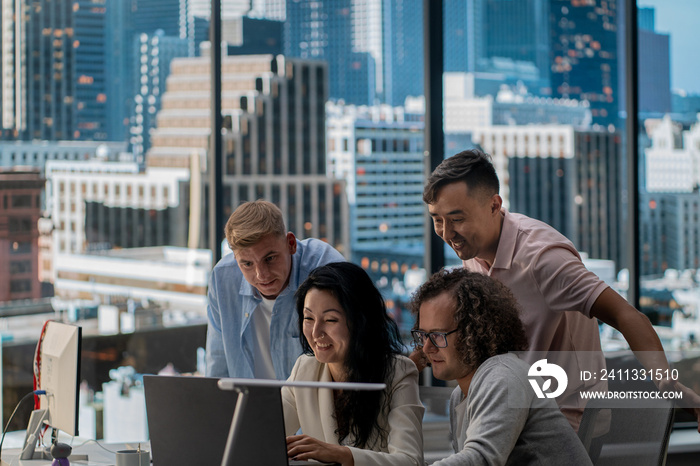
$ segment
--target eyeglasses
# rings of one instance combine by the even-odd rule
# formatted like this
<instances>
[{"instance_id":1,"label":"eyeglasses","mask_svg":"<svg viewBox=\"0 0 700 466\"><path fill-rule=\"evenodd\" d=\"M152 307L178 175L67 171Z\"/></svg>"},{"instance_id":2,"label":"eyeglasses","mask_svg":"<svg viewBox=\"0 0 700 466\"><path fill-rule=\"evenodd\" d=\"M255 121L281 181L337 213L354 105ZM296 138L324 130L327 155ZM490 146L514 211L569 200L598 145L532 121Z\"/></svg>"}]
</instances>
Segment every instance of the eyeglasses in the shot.
<instances>
[{"instance_id":1,"label":"eyeglasses","mask_svg":"<svg viewBox=\"0 0 700 466\"><path fill-rule=\"evenodd\" d=\"M411 332L414 342L417 347L423 347L427 339L437 348L444 348L448 346L446 337L451 334L457 332L458 329L447 332L427 332L420 330L412 330Z\"/></svg>"}]
</instances>

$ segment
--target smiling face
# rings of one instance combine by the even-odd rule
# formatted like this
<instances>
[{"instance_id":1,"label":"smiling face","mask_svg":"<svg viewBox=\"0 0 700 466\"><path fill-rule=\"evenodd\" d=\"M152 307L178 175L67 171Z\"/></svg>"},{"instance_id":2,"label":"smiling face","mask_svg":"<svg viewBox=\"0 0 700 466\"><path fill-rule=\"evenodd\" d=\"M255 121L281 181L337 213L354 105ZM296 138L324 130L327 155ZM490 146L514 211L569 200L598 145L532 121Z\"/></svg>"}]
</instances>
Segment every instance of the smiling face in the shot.
<instances>
[{"instance_id":1,"label":"smiling face","mask_svg":"<svg viewBox=\"0 0 700 466\"><path fill-rule=\"evenodd\" d=\"M259 242L252 246L235 250L234 255L245 279L267 299L274 299L285 289L288 284L291 271L292 256L296 251L296 239L291 232L284 235L270 234L262 237Z\"/></svg>"},{"instance_id":2,"label":"smiling face","mask_svg":"<svg viewBox=\"0 0 700 466\"><path fill-rule=\"evenodd\" d=\"M477 257L492 264L500 235L502 217L501 210L502 200L498 194L490 195L478 190L470 190L465 182L454 182L444 186L439 190L434 202L428 205L428 209L433 222L435 232L455 251L460 259L465 260Z\"/></svg>"},{"instance_id":3,"label":"smiling face","mask_svg":"<svg viewBox=\"0 0 700 466\"><path fill-rule=\"evenodd\" d=\"M335 381L343 381L344 367L350 341L350 333L345 312L338 301L330 291L314 288L310 288L304 299L303 322L303 333L316 358L319 362L328 364L332 376Z\"/></svg>"},{"instance_id":4,"label":"smiling face","mask_svg":"<svg viewBox=\"0 0 700 466\"><path fill-rule=\"evenodd\" d=\"M428 338L424 343L423 352L431 363L433 374L436 378L443 380L456 380L465 393L464 381L467 387L473 373L473 369L464 364L457 349L457 342L458 332L447 335L447 348L437 348ZM449 332L455 329L457 325L454 317L456 306L455 299L447 291L425 301L421 305L419 311L419 329L428 332Z\"/></svg>"}]
</instances>

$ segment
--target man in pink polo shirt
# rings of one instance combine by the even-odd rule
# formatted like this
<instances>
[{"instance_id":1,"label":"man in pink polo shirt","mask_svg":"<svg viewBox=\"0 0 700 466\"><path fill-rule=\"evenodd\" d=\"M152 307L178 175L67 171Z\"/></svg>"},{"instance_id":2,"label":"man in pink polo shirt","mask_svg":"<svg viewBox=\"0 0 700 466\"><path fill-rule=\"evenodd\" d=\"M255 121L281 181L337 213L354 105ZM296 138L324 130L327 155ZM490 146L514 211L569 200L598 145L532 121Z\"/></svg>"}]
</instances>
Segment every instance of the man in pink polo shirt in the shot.
<instances>
[{"instance_id":1,"label":"man in pink polo shirt","mask_svg":"<svg viewBox=\"0 0 700 466\"><path fill-rule=\"evenodd\" d=\"M452 247L467 269L496 278L511 289L522 309L521 316L529 342L529 352L558 352L563 351L598 352L598 359L593 366L604 367L596 318L620 331L633 351L656 351L656 360L643 362L647 366L668 368L661 343L649 320L584 266L574 244L550 226L526 216L509 212L502 207L502 199L499 195L499 181L489 156L479 150L467 150L444 160L431 174L424 189L423 200L427 204L436 234ZM584 403L578 398L581 389L606 390L605 381L597 380L585 382L570 378L567 390L556 400L572 426L577 431ZM577 366L578 361L569 361L568 373L577 374L584 368ZM693 411L700 419L700 408ZM586 370L591 366L588 360Z\"/></svg>"}]
</instances>

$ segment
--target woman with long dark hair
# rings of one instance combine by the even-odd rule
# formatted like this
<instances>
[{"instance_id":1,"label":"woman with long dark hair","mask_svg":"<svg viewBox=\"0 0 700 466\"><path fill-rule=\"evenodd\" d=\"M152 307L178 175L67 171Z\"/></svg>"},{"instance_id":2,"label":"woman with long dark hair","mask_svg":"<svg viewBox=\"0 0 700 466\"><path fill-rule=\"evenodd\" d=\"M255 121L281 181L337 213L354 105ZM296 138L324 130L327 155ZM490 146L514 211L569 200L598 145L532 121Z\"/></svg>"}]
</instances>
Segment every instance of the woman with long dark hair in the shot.
<instances>
[{"instance_id":1,"label":"woman with long dark hair","mask_svg":"<svg viewBox=\"0 0 700 466\"><path fill-rule=\"evenodd\" d=\"M288 380L385 383L387 387L384 391L357 391L284 387L282 391L289 457L302 460L311 459L348 465L423 465L422 417L424 410L418 395L418 372L413 362L402 355L402 346L397 325L387 313L383 298L363 269L351 263L341 262L324 265L314 270L298 289L296 305L304 354L297 361ZM301 427L302 435L295 435Z\"/></svg>"}]
</instances>

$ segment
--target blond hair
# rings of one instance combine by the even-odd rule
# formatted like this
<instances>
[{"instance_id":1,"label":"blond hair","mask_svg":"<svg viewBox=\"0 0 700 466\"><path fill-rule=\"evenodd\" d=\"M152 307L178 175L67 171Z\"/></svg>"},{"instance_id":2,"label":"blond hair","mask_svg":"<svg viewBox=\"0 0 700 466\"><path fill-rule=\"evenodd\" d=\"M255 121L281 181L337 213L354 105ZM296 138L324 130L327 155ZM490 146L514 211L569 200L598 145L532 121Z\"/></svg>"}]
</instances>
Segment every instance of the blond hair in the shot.
<instances>
[{"instance_id":1,"label":"blond hair","mask_svg":"<svg viewBox=\"0 0 700 466\"><path fill-rule=\"evenodd\" d=\"M286 228L281 210L274 204L270 202L262 200L251 201L242 204L232 213L227 222L225 228L225 235L230 248L234 251L252 246L258 243L263 237L271 234L280 236L286 234Z\"/></svg>"}]
</instances>

